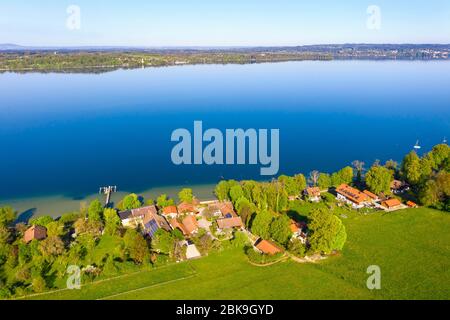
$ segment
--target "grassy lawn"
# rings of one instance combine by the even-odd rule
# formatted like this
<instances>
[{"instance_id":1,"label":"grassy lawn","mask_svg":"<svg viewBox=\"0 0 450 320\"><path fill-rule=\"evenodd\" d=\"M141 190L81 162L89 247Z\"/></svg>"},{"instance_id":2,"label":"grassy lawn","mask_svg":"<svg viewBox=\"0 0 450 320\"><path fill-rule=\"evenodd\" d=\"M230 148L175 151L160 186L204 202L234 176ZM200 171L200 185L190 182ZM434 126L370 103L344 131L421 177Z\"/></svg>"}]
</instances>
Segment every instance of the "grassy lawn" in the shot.
<instances>
[{"instance_id":1,"label":"grassy lawn","mask_svg":"<svg viewBox=\"0 0 450 320\"><path fill-rule=\"evenodd\" d=\"M450 281L450 214L429 209L422 208L405 210L387 214L380 212L365 216L357 214L343 220L347 228L348 238L346 246L341 256L332 257L318 264L301 264L291 261L283 262L267 267L256 267L248 263L242 249L229 249L198 260L170 266L155 270L135 273L111 280L87 285L80 290L66 290L33 297L39 299L97 299L101 298L116 299L450 299L449 285ZM381 269L381 290L370 291L366 287L366 268L371 265L378 265Z\"/></svg>"}]
</instances>

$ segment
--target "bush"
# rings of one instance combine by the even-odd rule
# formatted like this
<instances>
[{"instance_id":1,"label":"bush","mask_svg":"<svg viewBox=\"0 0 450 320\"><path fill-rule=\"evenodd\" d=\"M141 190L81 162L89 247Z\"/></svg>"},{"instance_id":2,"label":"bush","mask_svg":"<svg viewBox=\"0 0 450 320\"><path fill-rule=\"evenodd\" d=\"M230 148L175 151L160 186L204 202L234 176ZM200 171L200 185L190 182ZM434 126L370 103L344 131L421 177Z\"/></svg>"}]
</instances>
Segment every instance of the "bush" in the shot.
<instances>
[{"instance_id":1,"label":"bush","mask_svg":"<svg viewBox=\"0 0 450 320\"><path fill-rule=\"evenodd\" d=\"M296 239L295 239L291 241L290 242L288 246L289 252L293 254L295 256L301 258L305 257L306 253L306 247L300 240Z\"/></svg>"}]
</instances>

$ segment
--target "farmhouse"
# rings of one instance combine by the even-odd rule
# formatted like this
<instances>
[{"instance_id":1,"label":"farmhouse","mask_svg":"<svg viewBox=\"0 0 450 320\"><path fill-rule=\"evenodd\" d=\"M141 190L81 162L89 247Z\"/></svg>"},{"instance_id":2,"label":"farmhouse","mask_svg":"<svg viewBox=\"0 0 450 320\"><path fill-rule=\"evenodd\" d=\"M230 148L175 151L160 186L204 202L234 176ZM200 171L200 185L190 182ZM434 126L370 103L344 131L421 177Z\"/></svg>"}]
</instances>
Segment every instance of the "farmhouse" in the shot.
<instances>
[{"instance_id":1,"label":"farmhouse","mask_svg":"<svg viewBox=\"0 0 450 320\"><path fill-rule=\"evenodd\" d=\"M319 187L310 187L305 190L305 193L308 198L311 202L319 202L321 197L321 192Z\"/></svg>"},{"instance_id":2,"label":"farmhouse","mask_svg":"<svg viewBox=\"0 0 450 320\"><path fill-rule=\"evenodd\" d=\"M42 240L46 238L47 236L47 229L44 227L37 225L38 226L33 226L26 230L24 236L24 241L27 243L31 242L33 240Z\"/></svg>"},{"instance_id":3,"label":"farmhouse","mask_svg":"<svg viewBox=\"0 0 450 320\"><path fill-rule=\"evenodd\" d=\"M242 228L243 226L243 222L241 218L242 217L234 217L230 218L226 218L217 220L218 228L222 230L225 229L238 228Z\"/></svg>"},{"instance_id":4,"label":"farmhouse","mask_svg":"<svg viewBox=\"0 0 450 320\"><path fill-rule=\"evenodd\" d=\"M260 239L256 242L255 246L257 250L264 254L273 255L279 253L283 251L280 247L273 243L273 242L261 239Z\"/></svg>"},{"instance_id":5,"label":"farmhouse","mask_svg":"<svg viewBox=\"0 0 450 320\"><path fill-rule=\"evenodd\" d=\"M370 197L367 194L360 191L347 185L348 184L342 184L336 189L337 195L337 199L343 201L344 201L349 204L354 208L361 208L369 204L372 202Z\"/></svg>"},{"instance_id":6,"label":"farmhouse","mask_svg":"<svg viewBox=\"0 0 450 320\"><path fill-rule=\"evenodd\" d=\"M151 238L157 230L161 228L169 232L170 228L166 221L163 217L158 215L156 207L154 205L120 212L119 216L122 221L122 226L136 228L139 226L142 228L144 234L148 234Z\"/></svg>"}]
</instances>

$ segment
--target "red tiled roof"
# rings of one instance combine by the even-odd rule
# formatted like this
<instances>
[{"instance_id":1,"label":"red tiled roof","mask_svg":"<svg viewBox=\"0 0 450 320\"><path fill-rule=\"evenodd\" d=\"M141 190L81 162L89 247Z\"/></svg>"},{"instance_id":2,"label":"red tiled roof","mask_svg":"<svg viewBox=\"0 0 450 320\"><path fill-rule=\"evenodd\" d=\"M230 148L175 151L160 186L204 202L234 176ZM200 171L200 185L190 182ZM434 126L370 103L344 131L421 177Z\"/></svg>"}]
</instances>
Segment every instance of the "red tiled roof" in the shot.
<instances>
[{"instance_id":1,"label":"red tiled roof","mask_svg":"<svg viewBox=\"0 0 450 320\"><path fill-rule=\"evenodd\" d=\"M348 199L355 203L360 204L368 200L368 195L356 189L351 187L346 184L341 184L336 190L336 192L344 196Z\"/></svg>"},{"instance_id":2,"label":"red tiled roof","mask_svg":"<svg viewBox=\"0 0 450 320\"><path fill-rule=\"evenodd\" d=\"M223 201L225 202L220 202L218 205L219 209L221 212L223 216L230 214L234 217L238 216L237 215L234 210L233 204L229 201Z\"/></svg>"},{"instance_id":3,"label":"red tiled roof","mask_svg":"<svg viewBox=\"0 0 450 320\"><path fill-rule=\"evenodd\" d=\"M182 222L183 225L185 230L186 230L187 234L191 234L196 231L198 230L198 223L195 217L193 216L188 216L184 218Z\"/></svg>"},{"instance_id":4,"label":"red tiled roof","mask_svg":"<svg viewBox=\"0 0 450 320\"><path fill-rule=\"evenodd\" d=\"M47 229L44 227L37 225L38 226L33 226L26 230L24 236L24 241L27 243L33 240L41 240L46 238L47 236Z\"/></svg>"},{"instance_id":5,"label":"red tiled roof","mask_svg":"<svg viewBox=\"0 0 450 320\"><path fill-rule=\"evenodd\" d=\"M300 224L295 221L291 219L290 228L290 230L294 233L298 232L299 231L301 226L300 225Z\"/></svg>"},{"instance_id":6,"label":"red tiled roof","mask_svg":"<svg viewBox=\"0 0 450 320\"><path fill-rule=\"evenodd\" d=\"M178 211L176 206L168 206L164 208L163 207L162 213L163 215L178 214Z\"/></svg>"},{"instance_id":7,"label":"red tiled roof","mask_svg":"<svg viewBox=\"0 0 450 320\"><path fill-rule=\"evenodd\" d=\"M277 253L282 252L282 249L280 248L275 244L269 241L265 240L260 240L256 247L258 249L265 254L273 255Z\"/></svg>"},{"instance_id":8,"label":"red tiled roof","mask_svg":"<svg viewBox=\"0 0 450 320\"><path fill-rule=\"evenodd\" d=\"M240 227L243 227L243 223L241 217L232 217L234 218L229 218L221 219L217 220L217 222L219 229L242 228Z\"/></svg>"},{"instance_id":9,"label":"red tiled roof","mask_svg":"<svg viewBox=\"0 0 450 320\"><path fill-rule=\"evenodd\" d=\"M178 229L184 234L182 235L188 235L188 233L184 226L180 223L179 223L177 219L171 219L170 221L169 219L169 224L170 224L173 230Z\"/></svg>"},{"instance_id":10,"label":"red tiled roof","mask_svg":"<svg viewBox=\"0 0 450 320\"><path fill-rule=\"evenodd\" d=\"M321 192L320 193L320 188L318 187L310 187L306 189L307 194L312 197L315 197L320 196Z\"/></svg>"},{"instance_id":11,"label":"red tiled roof","mask_svg":"<svg viewBox=\"0 0 450 320\"><path fill-rule=\"evenodd\" d=\"M363 193L370 197L370 198L374 200L378 199L378 196L371 192L367 190L364 190Z\"/></svg>"},{"instance_id":12,"label":"red tiled roof","mask_svg":"<svg viewBox=\"0 0 450 320\"><path fill-rule=\"evenodd\" d=\"M393 208L401 205L401 202L397 199L390 199L382 202L382 206L388 208Z\"/></svg>"},{"instance_id":13,"label":"red tiled roof","mask_svg":"<svg viewBox=\"0 0 450 320\"><path fill-rule=\"evenodd\" d=\"M193 204L185 202L183 202L178 205L178 212L181 213L187 213L196 212L195 206Z\"/></svg>"}]
</instances>

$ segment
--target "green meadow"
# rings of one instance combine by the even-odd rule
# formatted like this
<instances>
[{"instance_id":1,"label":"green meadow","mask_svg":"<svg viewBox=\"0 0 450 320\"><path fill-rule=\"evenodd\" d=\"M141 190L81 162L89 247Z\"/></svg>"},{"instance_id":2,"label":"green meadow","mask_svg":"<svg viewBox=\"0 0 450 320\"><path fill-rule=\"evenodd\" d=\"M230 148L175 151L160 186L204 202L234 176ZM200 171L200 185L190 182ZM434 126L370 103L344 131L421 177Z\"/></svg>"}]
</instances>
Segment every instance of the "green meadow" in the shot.
<instances>
[{"instance_id":1,"label":"green meadow","mask_svg":"<svg viewBox=\"0 0 450 320\"><path fill-rule=\"evenodd\" d=\"M420 208L389 213L377 212L366 215L354 214L343 220L347 228L348 239L344 251L339 255L331 257L321 262L304 264L290 260L266 267L259 267L249 264L241 248L229 248L201 259L167 266L152 270L146 270L88 284L82 286L81 290L64 290L28 297L34 299L450 299L450 214L426 208ZM369 275L366 271L371 264L381 267L381 290L369 290L365 284Z\"/></svg>"}]
</instances>

